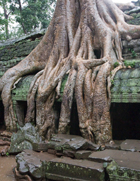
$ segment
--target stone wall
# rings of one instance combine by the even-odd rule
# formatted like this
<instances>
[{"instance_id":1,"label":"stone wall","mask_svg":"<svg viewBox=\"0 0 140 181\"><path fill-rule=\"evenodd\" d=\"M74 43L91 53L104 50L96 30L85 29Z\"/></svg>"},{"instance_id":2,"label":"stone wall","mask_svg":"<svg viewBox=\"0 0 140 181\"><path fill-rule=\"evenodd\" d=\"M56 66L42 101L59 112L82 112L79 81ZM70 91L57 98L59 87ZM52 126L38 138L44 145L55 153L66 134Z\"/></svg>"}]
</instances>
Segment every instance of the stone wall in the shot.
<instances>
[{"instance_id":1,"label":"stone wall","mask_svg":"<svg viewBox=\"0 0 140 181\"><path fill-rule=\"evenodd\" d=\"M5 71L14 66L27 56L38 44L43 37L44 33L45 35L45 30L41 30L41 31L30 34L26 36L24 36L18 39L11 39L7 41L3 42L0 42L0 78L4 73Z\"/></svg>"}]
</instances>

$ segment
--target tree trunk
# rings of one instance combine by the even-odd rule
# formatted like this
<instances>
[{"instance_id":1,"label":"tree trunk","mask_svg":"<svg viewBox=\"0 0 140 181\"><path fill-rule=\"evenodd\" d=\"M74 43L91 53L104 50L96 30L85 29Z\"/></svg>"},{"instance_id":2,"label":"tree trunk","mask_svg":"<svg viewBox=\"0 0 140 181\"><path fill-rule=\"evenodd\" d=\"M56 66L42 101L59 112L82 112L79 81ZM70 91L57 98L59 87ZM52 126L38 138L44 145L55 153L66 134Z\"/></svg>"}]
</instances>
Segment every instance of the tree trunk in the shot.
<instances>
[{"instance_id":1,"label":"tree trunk","mask_svg":"<svg viewBox=\"0 0 140 181\"><path fill-rule=\"evenodd\" d=\"M64 90L61 107L61 110L58 133L68 133L73 99L74 95L76 100L79 120L79 125L82 136L100 144L108 142L112 139L112 131L110 119L110 104L111 100L110 91L110 81L108 81L115 62L118 61L120 65L123 65L121 47L121 39L131 40L133 38L135 39L140 37L140 26L127 25L124 20L132 18L126 15L110 0L58 0L53 18L44 37L38 46L23 60L17 65L7 71L1 79L0 85L0 89L2 92L2 98L5 110L5 120L7 128L13 129L16 122L13 112L11 98L11 89L14 82L24 75L26 75L35 71L43 70L36 75L31 85L28 97L28 109L26 118L26 122L35 121L41 135L49 139L51 134L55 132L54 121L55 117L53 109L53 105L56 97L59 97L60 93L61 82L65 74L69 74ZM36 90L38 93L36 103L36 108L34 103ZM34 109L37 109L36 119L34 116Z\"/></svg>"},{"instance_id":2,"label":"tree trunk","mask_svg":"<svg viewBox=\"0 0 140 181\"><path fill-rule=\"evenodd\" d=\"M20 13L21 18L22 16L22 8L21 1L19 0L18 1ZM27 31L26 30L23 22L21 22L21 27L22 25L23 31L26 35L27 33Z\"/></svg>"},{"instance_id":3,"label":"tree trunk","mask_svg":"<svg viewBox=\"0 0 140 181\"><path fill-rule=\"evenodd\" d=\"M5 21L6 19L7 21L5 24L5 31L6 39L9 39L9 34L8 23L8 19L10 12L9 14L7 13L6 4L3 0L2 2L2 6L3 6Z\"/></svg>"}]
</instances>

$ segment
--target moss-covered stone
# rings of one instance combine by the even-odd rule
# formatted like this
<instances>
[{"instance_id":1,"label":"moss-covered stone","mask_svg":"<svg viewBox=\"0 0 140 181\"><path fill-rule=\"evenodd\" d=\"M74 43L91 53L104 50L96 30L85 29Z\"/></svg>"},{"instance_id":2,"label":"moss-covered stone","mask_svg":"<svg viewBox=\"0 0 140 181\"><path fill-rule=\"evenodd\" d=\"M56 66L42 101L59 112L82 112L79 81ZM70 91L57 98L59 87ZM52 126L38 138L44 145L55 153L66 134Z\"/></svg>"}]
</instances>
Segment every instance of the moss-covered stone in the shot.
<instances>
[{"instance_id":1,"label":"moss-covered stone","mask_svg":"<svg viewBox=\"0 0 140 181\"><path fill-rule=\"evenodd\" d=\"M11 138L11 143L9 151L9 153L18 153L24 150L29 149L33 149L33 143L38 143L42 142L42 138L39 135L39 134L35 128L31 123L26 123L24 127L19 127L19 129L17 133L13 133L12 137Z\"/></svg>"},{"instance_id":2,"label":"moss-covered stone","mask_svg":"<svg viewBox=\"0 0 140 181\"><path fill-rule=\"evenodd\" d=\"M122 167L118 165L115 161L112 161L107 167L107 169L106 169L109 176L110 181L115 181L113 180L118 181L136 181L140 180L140 170L127 168L128 167Z\"/></svg>"},{"instance_id":3,"label":"moss-covered stone","mask_svg":"<svg viewBox=\"0 0 140 181\"><path fill-rule=\"evenodd\" d=\"M125 69L119 70L116 74L114 78L113 83L111 90L112 95L112 102L140 102L140 68L132 68L130 69ZM14 89L12 91L12 100L15 101L26 101L27 99L28 91L32 80L34 76L35 75L31 75L23 77L17 84L16 84ZM60 93L61 91L61 97L57 100L55 101L62 101L62 97L65 84L68 77L68 75L66 75L63 80L62 83Z\"/></svg>"},{"instance_id":4,"label":"moss-covered stone","mask_svg":"<svg viewBox=\"0 0 140 181\"><path fill-rule=\"evenodd\" d=\"M93 162L85 160L75 160L67 158L58 158L51 160L48 164L46 170L46 178L54 180L69 181L88 181L92 180L97 181L104 181L105 179L105 175L103 167L104 166L100 163Z\"/></svg>"}]
</instances>

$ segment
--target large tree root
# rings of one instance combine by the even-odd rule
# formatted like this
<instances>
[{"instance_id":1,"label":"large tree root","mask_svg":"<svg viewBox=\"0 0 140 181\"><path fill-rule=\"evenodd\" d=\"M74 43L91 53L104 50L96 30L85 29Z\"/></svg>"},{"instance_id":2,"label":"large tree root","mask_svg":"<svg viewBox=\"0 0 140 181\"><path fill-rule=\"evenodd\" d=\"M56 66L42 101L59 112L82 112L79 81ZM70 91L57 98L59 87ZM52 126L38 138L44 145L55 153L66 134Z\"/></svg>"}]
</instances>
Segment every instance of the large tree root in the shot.
<instances>
[{"instance_id":1,"label":"large tree root","mask_svg":"<svg viewBox=\"0 0 140 181\"><path fill-rule=\"evenodd\" d=\"M33 181L29 175L21 175L19 171L18 172L17 168L14 168L14 172L16 180L17 181L23 181L21 180L26 181Z\"/></svg>"},{"instance_id":2,"label":"large tree root","mask_svg":"<svg viewBox=\"0 0 140 181\"><path fill-rule=\"evenodd\" d=\"M129 40L139 38L140 36L140 26L127 25L124 20L132 18L125 14L110 0L58 0L53 18L50 24L47 32L43 39L33 52L19 64L6 72L4 76L0 80L0 91L2 91L2 98L5 110L5 120L7 128L12 129L16 126L16 119L12 110L11 91L13 84L22 76L45 69L44 71L36 75L29 92L28 101L28 110L25 122L35 122L41 135L49 139L52 133L55 132L54 122L55 118L53 108L55 97L60 97L60 89L62 80L65 74L70 73L64 89L61 107L59 126L58 133L69 133L70 118L74 94L76 100L78 112L80 130L83 137L90 139L97 143L102 143L109 142L112 138L112 131L110 119L110 106L111 100L110 85L110 73L113 69L113 64L117 61L122 65L121 39ZM36 110L36 121L34 116L35 102L35 95L37 91Z\"/></svg>"}]
</instances>

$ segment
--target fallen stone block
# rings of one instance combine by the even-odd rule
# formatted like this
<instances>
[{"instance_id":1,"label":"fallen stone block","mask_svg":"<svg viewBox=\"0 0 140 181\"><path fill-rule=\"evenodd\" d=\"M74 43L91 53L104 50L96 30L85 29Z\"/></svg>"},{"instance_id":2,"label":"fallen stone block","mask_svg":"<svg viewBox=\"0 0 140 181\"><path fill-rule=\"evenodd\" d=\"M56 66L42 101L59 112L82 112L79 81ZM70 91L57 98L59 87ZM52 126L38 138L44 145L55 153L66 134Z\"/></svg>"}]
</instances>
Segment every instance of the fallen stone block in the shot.
<instances>
[{"instance_id":1,"label":"fallen stone block","mask_svg":"<svg viewBox=\"0 0 140 181\"><path fill-rule=\"evenodd\" d=\"M138 169L133 169L128 167L130 166L125 167L123 166L119 166L119 164L118 164L114 161L113 161L107 166L106 171L109 176L110 181L139 181L140 179L140 167L138 171Z\"/></svg>"},{"instance_id":2,"label":"fallen stone block","mask_svg":"<svg viewBox=\"0 0 140 181\"><path fill-rule=\"evenodd\" d=\"M52 149L48 149L47 151L48 153L56 155L57 151Z\"/></svg>"},{"instance_id":3,"label":"fallen stone block","mask_svg":"<svg viewBox=\"0 0 140 181\"><path fill-rule=\"evenodd\" d=\"M77 151L75 154L75 158L78 159L87 159L92 152L93 151L87 150L80 150L82 151Z\"/></svg>"},{"instance_id":4,"label":"fallen stone block","mask_svg":"<svg viewBox=\"0 0 140 181\"><path fill-rule=\"evenodd\" d=\"M47 151L47 143L32 143L33 147L33 150L36 151Z\"/></svg>"},{"instance_id":5,"label":"fallen stone block","mask_svg":"<svg viewBox=\"0 0 140 181\"><path fill-rule=\"evenodd\" d=\"M24 127L20 127L17 133L13 133L12 137L11 138L11 143L9 151L9 153L13 154L18 153L24 151L22 150L31 149L32 151L33 147L33 144L38 143L42 143L44 145L45 142L43 142L41 136L40 138L39 134L35 128L31 123L26 123Z\"/></svg>"},{"instance_id":6,"label":"fallen stone block","mask_svg":"<svg viewBox=\"0 0 140 181\"><path fill-rule=\"evenodd\" d=\"M104 170L103 165L102 163L98 163L86 160L79 160L73 159L66 157L56 158L56 156L47 153L43 153L35 152L31 150L26 150L16 156L18 174L21 174L22 176L29 175L33 180L38 179L47 179L63 181L92 181L90 180L99 181L104 181L105 179L105 174Z\"/></svg>"},{"instance_id":7,"label":"fallen stone block","mask_svg":"<svg viewBox=\"0 0 140 181\"><path fill-rule=\"evenodd\" d=\"M63 150L63 151L64 156L71 157L69 158L74 158L75 156L75 151L67 150Z\"/></svg>"},{"instance_id":8,"label":"fallen stone block","mask_svg":"<svg viewBox=\"0 0 140 181\"><path fill-rule=\"evenodd\" d=\"M105 179L105 174L103 166L103 164L89 161L85 160L78 160L65 157L61 158L56 158L50 161L49 161L48 165L46 169L46 177L47 179L65 181L92 181L90 180L99 181L104 181Z\"/></svg>"},{"instance_id":9,"label":"fallen stone block","mask_svg":"<svg viewBox=\"0 0 140 181\"><path fill-rule=\"evenodd\" d=\"M35 152L31 150L26 150L16 156L17 167L17 171L18 170L20 174L24 175L28 175L29 174L32 178L36 179L45 178L45 170L47 163L51 160L55 158L55 156L47 153L41 153Z\"/></svg>"},{"instance_id":10,"label":"fallen stone block","mask_svg":"<svg viewBox=\"0 0 140 181\"><path fill-rule=\"evenodd\" d=\"M79 136L72 135L58 134L57 135L53 135L50 141L47 143L48 149L53 149L58 151L69 150L75 151L80 150L88 150L86 149L96 151L100 149L100 146L97 145L92 143L92 142L83 138Z\"/></svg>"},{"instance_id":11,"label":"fallen stone block","mask_svg":"<svg viewBox=\"0 0 140 181\"><path fill-rule=\"evenodd\" d=\"M118 180L119 181L125 181L132 180L136 181L140 180L140 153L138 152L133 152L118 150L104 150L106 151L94 152L89 156L90 161L91 160L100 162L104 162L106 166L107 166L107 172L110 178L110 181ZM109 163L105 163L105 162L107 162Z\"/></svg>"}]
</instances>

